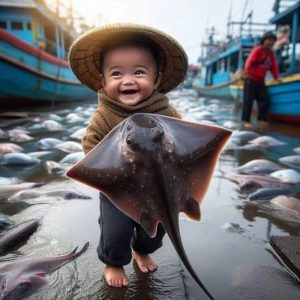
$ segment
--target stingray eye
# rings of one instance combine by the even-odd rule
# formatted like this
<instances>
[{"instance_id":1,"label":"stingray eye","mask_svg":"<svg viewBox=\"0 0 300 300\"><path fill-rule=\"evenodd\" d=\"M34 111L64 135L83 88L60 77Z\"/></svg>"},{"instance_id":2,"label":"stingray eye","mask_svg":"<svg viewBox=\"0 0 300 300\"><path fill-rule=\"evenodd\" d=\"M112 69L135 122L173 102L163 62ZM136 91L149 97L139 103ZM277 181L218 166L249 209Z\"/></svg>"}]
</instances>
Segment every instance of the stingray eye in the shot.
<instances>
[{"instance_id":1,"label":"stingray eye","mask_svg":"<svg viewBox=\"0 0 300 300\"><path fill-rule=\"evenodd\" d=\"M130 133L126 138L126 143L129 145L133 144L133 141L132 136Z\"/></svg>"},{"instance_id":2,"label":"stingray eye","mask_svg":"<svg viewBox=\"0 0 300 300\"><path fill-rule=\"evenodd\" d=\"M163 136L164 136L164 133L162 129L157 127L152 129L152 133L153 135L152 140L155 142L161 141Z\"/></svg>"},{"instance_id":3,"label":"stingray eye","mask_svg":"<svg viewBox=\"0 0 300 300\"><path fill-rule=\"evenodd\" d=\"M126 130L129 131L132 129L132 125L127 125Z\"/></svg>"},{"instance_id":4,"label":"stingray eye","mask_svg":"<svg viewBox=\"0 0 300 300\"><path fill-rule=\"evenodd\" d=\"M16 286L15 290L18 295L21 295L25 293L29 290L30 290L32 286L30 282L22 282Z\"/></svg>"}]
</instances>

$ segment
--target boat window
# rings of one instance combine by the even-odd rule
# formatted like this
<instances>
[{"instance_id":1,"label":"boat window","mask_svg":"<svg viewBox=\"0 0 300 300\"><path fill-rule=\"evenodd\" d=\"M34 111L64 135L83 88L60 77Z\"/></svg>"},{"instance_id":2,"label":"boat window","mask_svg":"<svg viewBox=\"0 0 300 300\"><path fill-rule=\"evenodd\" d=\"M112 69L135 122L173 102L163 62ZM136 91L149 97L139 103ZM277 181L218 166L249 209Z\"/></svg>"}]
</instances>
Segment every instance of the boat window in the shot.
<instances>
[{"instance_id":1,"label":"boat window","mask_svg":"<svg viewBox=\"0 0 300 300\"><path fill-rule=\"evenodd\" d=\"M31 24L30 22L27 22L27 30L31 30L32 29Z\"/></svg>"},{"instance_id":2,"label":"boat window","mask_svg":"<svg viewBox=\"0 0 300 300\"><path fill-rule=\"evenodd\" d=\"M0 21L0 28L6 29L7 27L7 23L4 21Z\"/></svg>"},{"instance_id":3,"label":"boat window","mask_svg":"<svg viewBox=\"0 0 300 300\"><path fill-rule=\"evenodd\" d=\"M23 25L22 22L18 22L14 21L11 23L11 27L12 29L21 30L23 29Z\"/></svg>"}]
</instances>

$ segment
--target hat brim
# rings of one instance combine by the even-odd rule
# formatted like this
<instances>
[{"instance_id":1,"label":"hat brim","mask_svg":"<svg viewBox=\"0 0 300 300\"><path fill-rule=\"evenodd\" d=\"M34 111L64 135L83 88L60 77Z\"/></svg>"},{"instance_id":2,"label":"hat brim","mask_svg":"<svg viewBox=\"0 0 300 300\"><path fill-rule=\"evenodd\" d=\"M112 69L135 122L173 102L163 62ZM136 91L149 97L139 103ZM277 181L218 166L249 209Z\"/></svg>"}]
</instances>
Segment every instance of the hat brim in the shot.
<instances>
[{"instance_id":1,"label":"hat brim","mask_svg":"<svg viewBox=\"0 0 300 300\"><path fill-rule=\"evenodd\" d=\"M157 45L164 64L162 70L162 77L158 89L161 93L167 93L183 81L185 77L188 65L188 61L186 53L179 43L173 38L167 34L151 27L143 25L131 24L113 24L92 29L79 36L78 39L74 41L70 48L68 58L70 66L74 73L81 82L90 88L96 91L102 89L102 85L100 77L101 50L112 37L116 34L134 34L145 35Z\"/></svg>"}]
</instances>

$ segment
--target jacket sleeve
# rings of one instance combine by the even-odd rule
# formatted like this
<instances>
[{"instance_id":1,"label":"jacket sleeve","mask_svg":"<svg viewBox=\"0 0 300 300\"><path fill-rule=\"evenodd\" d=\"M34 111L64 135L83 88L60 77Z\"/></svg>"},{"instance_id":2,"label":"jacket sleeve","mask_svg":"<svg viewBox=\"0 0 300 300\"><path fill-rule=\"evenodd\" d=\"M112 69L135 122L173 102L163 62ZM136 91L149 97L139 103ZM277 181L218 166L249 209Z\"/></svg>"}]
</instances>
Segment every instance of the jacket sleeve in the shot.
<instances>
[{"instance_id":1,"label":"jacket sleeve","mask_svg":"<svg viewBox=\"0 0 300 300\"><path fill-rule=\"evenodd\" d=\"M106 124L100 111L97 109L92 116L89 122L85 136L84 136L82 141L83 149L84 153L86 154L91 150L105 137L107 131L108 132L109 132L108 125Z\"/></svg>"},{"instance_id":2,"label":"jacket sleeve","mask_svg":"<svg viewBox=\"0 0 300 300\"><path fill-rule=\"evenodd\" d=\"M279 73L277 61L275 57L275 55L276 54L272 53L271 58L271 70L270 70L275 80L278 80L279 76Z\"/></svg>"}]
</instances>

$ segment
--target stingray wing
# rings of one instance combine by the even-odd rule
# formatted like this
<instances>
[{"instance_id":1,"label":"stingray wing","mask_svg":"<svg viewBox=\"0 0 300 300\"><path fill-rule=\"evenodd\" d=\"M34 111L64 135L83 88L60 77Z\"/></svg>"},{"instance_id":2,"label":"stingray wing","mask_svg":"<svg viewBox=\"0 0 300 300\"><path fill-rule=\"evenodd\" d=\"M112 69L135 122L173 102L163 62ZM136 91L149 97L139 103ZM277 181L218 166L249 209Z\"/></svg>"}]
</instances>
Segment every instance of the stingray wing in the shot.
<instances>
[{"instance_id":1,"label":"stingray wing","mask_svg":"<svg viewBox=\"0 0 300 300\"><path fill-rule=\"evenodd\" d=\"M219 156L225 144L231 135L231 131L221 127L186 121L179 121L176 119L168 117L159 117L162 119L167 132L174 144L174 151L178 165L177 168L179 172L176 176L180 176L185 192L185 197L181 197L181 203L178 203L180 210L194 220L200 220L200 214L199 206L208 188ZM179 185L177 182L174 187Z\"/></svg>"}]
</instances>

